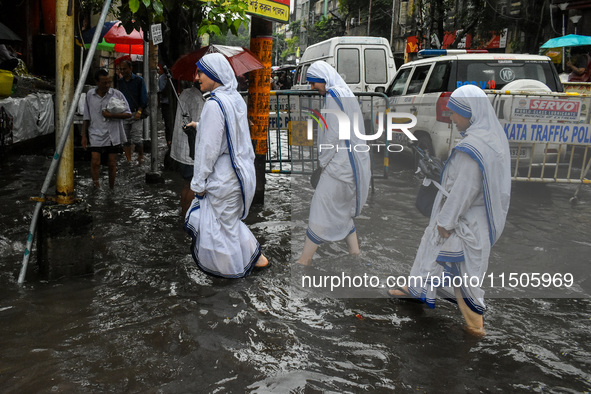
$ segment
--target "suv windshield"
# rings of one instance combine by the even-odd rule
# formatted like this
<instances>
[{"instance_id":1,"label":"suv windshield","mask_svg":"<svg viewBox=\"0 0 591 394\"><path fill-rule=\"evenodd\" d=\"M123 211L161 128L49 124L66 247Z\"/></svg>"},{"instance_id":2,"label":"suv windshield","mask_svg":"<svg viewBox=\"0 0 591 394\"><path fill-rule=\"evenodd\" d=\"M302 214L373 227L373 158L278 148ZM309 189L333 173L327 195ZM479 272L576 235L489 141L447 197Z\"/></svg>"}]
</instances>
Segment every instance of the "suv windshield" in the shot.
<instances>
[{"instance_id":1,"label":"suv windshield","mask_svg":"<svg viewBox=\"0 0 591 394\"><path fill-rule=\"evenodd\" d=\"M475 84L484 89L501 89L507 84L515 80L524 79L532 79L537 80L545 84L553 91L557 91L556 81L551 69L552 65L548 62L540 61L504 60L489 61L465 60L458 61L457 80L457 87L468 83Z\"/></svg>"}]
</instances>

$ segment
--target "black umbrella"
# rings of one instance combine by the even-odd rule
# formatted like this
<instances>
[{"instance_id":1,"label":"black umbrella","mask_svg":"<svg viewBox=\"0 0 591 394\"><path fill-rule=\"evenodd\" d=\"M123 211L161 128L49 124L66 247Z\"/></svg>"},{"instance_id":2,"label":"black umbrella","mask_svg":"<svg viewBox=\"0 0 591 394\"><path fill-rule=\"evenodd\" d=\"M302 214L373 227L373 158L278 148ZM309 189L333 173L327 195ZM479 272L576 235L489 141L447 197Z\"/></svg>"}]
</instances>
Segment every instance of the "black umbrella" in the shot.
<instances>
[{"instance_id":1,"label":"black umbrella","mask_svg":"<svg viewBox=\"0 0 591 394\"><path fill-rule=\"evenodd\" d=\"M0 40L7 41L22 41L20 37L9 28L7 26L2 23L0 23Z\"/></svg>"}]
</instances>

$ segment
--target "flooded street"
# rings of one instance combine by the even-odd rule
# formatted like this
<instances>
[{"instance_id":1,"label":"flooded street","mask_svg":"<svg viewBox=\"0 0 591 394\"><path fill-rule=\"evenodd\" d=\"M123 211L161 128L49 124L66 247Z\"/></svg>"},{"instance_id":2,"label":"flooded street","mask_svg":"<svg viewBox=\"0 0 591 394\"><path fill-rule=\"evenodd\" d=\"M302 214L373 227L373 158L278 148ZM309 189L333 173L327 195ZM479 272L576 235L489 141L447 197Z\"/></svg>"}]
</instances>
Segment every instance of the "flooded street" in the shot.
<instances>
[{"instance_id":1,"label":"flooded street","mask_svg":"<svg viewBox=\"0 0 591 394\"><path fill-rule=\"evenodd\" d=\"M591 186L582 186L579 205L568 203L577 186L514 184L506 231L492 250L490 265L492 283L485 285L487 308L485 315L486 337L479 339L467 335L462 328L463 320L455 305L439 301L435 310L409 302L387 299L384 285L387 275L407 275L427 221L413 206L419 182L405 157L392 158L389 179L375 179L375 190L356 223L363 255L356 259L347 256L345 243L322 246L311 268L325 273L333 262L379 277L380 286L336 297L325 289L294 290L303 272L293 264L303 246L311 189L307 176L267 174L265 206L254 206L246 221L273 267L238 280L212 278L198 270L189 253L189 239L181 227L179 200L182 183L176 173L164 171L165 184L147 185L144 176L149 167L124 164L122 155L114 192L107 191L106 167L101 172L103 189L93 190L88 161L75 161L76 194L90 204L94 222L94 276L49 282L39 280L35 274L36 254L32 259L24 287L16 284L34 205L28 197L38 196L53 150L42 155L8 155L0 167L0 386L5 393L42 392L264 393L363 392L589 392L591 388L591 276L588 266L591 254ZM549 273L554 278L572 274L572 286L554 281L552 286L509 286L509 274Z\"/></svg>"}]
</instances>

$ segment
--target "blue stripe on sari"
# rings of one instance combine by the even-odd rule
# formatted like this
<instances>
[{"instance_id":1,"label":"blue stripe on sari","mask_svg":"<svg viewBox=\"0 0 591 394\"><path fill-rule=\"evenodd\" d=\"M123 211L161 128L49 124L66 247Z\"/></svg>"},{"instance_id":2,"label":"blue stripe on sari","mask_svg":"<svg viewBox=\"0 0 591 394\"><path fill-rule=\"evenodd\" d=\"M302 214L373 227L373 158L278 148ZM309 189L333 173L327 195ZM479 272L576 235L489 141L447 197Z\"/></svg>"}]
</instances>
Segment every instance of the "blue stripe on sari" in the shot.
<instances>
[{"instance_id":1,"label":"blue stripe on sari","mask_svg":"<svg viewBox=\"0 0 591 394\"><path fill-rule=\"evenodd\" d=\"M355 160L355 156L352 151L350 140L344 140L347 148L349 159L353 172L356 191L356 206L354 217L357 217L360 213L362 207L360 205L361 198L360 193L360 189L358 184L358 180L357 167ZM345 112L344 107L338 94L339 93L330 89L328 91L335 100L340 107L341 111Z\"/></svg>"},{"instance_id":2,"label":"blue stripe on sari","mask_svg":"<svg viewBox=\"0 0 591 394\"><path fill-rule=\"evenodd\" d=\"M227 142L231 160L232 166L239 182L243 203L243 211L241 217L244 220L246 213L246 207L247 205L246 200L246 196L244 191L243 182L242 176L240 170L236 167L235 162L234 152L233 148L232 141L229 134L229 129L226 116L226 112L224 110L223 105L220 100L215 97L214 93L211 94L211 99L217 103L220 107L224 116L225 129Z\"/></svg>"},{"instance_id":3,"label":"blue stripe on sari","mask_svg":"<svg viewBox=\"0 0 591 394\"><path fill-rule=\"evenodd\" d=\"M476 148L469 144L464 143L454 148L454 150L461 151L469 155L472 159L476 161L481 171L483 178L483 196L487 215L487 219L489 230L489 239L491 246L494 245L494 241L496 238L496 229L493 222L492 217L492 210L491 199L488 182L487 175L485 171L483 163L483 159L480 153Z\"/></svg>"}]
</instances>

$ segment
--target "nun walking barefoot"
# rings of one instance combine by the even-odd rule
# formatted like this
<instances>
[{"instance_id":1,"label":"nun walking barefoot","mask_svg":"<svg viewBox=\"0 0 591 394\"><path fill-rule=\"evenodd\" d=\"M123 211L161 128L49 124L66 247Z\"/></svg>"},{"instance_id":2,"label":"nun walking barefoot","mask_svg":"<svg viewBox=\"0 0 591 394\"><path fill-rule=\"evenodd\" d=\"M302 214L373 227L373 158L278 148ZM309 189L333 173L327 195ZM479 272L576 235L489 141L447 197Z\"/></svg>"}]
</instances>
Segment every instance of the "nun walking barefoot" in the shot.
<instances>
[{"instance_id":1,"label":"nun walking barefoot","mask_svg":"<svg viewBox=\"0 0 591 394\"><path fill-rule=\"evenodd\" d=\"M365 142L357 136L365 133L363 118L358 101L346 83L333 67L323 61L312 63L307 72L307 78L313 90L317 90L324 98L324 110L335 111L325 115L327 126L326 130L319 130L318 140L319 152L319 161L322 173L312 199L305 242L303 251L297 262L303 265L310 265L315 252L321 244L345 239L350 254L357 256L360 252L356 230L353 219L359 215L367 199L371 177L370 156ZM350 121L349 139L339 139L339 121L333 112L346 114Z\"/></svg>"},{"instance_id":2,"label":"nun walking barefoot","mask_svg":"<svg viewBox=\"0 0 591 394\"><path fill-rule=\"evenodd\" d=\"M465 320L467 331L477 335L484 334L483 314L485 310L484 293L476 279L483 278L487 271L491 248L499 238L504 228L510 201L511 179L509 145L503 128L500 124L486 94L478 86L466 85L454 90L447 106L452 112L451 118L460 132L463 138L452 151L442 173L441 184L450 196L445 197L440 190L434 202L429 225L425 230L409 278L409 286L388 291L394 297L415 297L426 303L429 307L434 308L437 295L456 301Z\"/></svg>"},{"instance_id":3,"label":"nun walking barefoot","mask_svg":"<svg viewBox=\"0 0 591 394\"><path fill-rule=\"evenodd\" d=\"M193 177L191 181L191 189L196 194L185 219L185 228L192 238L191 250L194 259L200 269L209 274L227 278L238 278L246 276L255 268L267 268L271 263L262 255L260 245L246 225L241 221L247 216L254 196L256 181L254 162L255 157L248 125L246 104L236 89L237 85L236 78L230 64L223 55L215 53L206 55L197 62L199 80L202 92L211 92L210 98L205 102L197 128Z\"/></svg>"}]
</instances>

